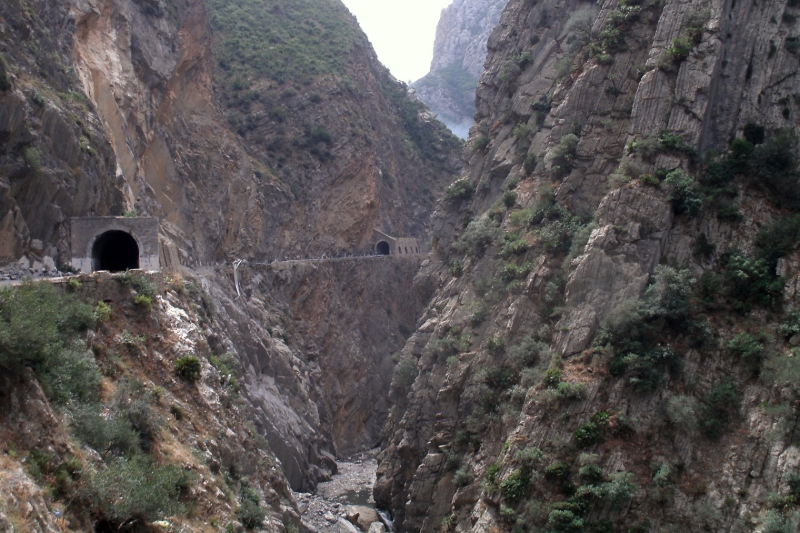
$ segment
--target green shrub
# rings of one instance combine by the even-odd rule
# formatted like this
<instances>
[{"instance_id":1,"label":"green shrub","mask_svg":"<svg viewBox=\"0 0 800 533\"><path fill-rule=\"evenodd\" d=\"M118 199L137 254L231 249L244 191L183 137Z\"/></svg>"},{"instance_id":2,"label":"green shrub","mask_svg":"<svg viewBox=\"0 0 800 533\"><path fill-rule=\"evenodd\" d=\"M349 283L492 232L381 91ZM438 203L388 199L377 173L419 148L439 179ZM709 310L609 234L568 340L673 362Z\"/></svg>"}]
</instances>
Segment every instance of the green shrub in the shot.
<instances>
[{"instance_id":1,"label":"green shrub","mask_svg":"<svg viewBox=\"0 0 800 533\"><path fill-rule=\"evenodd\" d=\"M506 346L505 339L498 337L493 337L488 340L487 344L487 348L490 353L495 354L501 354L505 352Z\"/></svg>"},{"instance_id":2,"label":"green shrub","mask_svg":"<svg viewBox=\"0 0 800 533\"><path fill-rule=\"evenodd\" d=\"M769 226L762 228L756 236L754 243L756 250L756 257L765 260L768 268L773 271L777 268L778 260L792 252L800 241L800 215L795 215L790 217L783 217L775 219Z\"/></svg>"},{"instance_id":3,"label":"green shrub","mask_svg":"<svg viewBox=\"0 0 800 533\"><path fill-rule=\"evenodd\" d=\"M517 265L513 263L501 263L499 265L499 269L496 276L505 283L508 284L516 280L521 280L525 279L532 269L532 265L529 261L521 265Z\"/></svg>"},{"instance_id":4,"label":"green shrub","mask_svg":"<svg viewBox=\"0 0 800 533\"><path fill-rule=\"evenodd\" d=\"M562 399L569 400L581 399L585 393L585 384L578 382L566 382L562 381L557 385L556 390L557 396Z\"/></svg>"},{"instance_id":5,"label":"green shrub","mask_svg":"<svg viewBox=\"0 0 800 533\"><path fill-rule=\"evenodd\" d=\"M392 382L392 387L397 387L401 389L406 390L412 385L418 374L417 364L411 358L403 358L395 367Z\"/></svg>"},{"instance_id":6,"label":"green shrub","mask_svg":"<svg viewBox=\"0 0 800 533\"><path fill-rule=\"evenodd\" d=\"M538 447L527 447L514 453L514 461L529 471L533 471L533 468L540 463L544 458L544 454Z\"/></svg>"},{"instance_id":7,"label":"green shrub","mask_svg":"<svg viewBox=\"0 0 800 533\"><path fill-rule=\"evenodd\" d=\"M487 470L486 475L486 479L488 483L492 484L496 484L497 478L500 468L499 464L491 464Z\"/></svg>"},{"instance_id":8,"label":"green shrub","mask_svg":"<svg viewBox=\"0 0 800 533\"><path fill-rule=\"evenodd\" d=\"M97 322L103 322L110 318L111 314L111 309L109 305L102 301L98 301L96 308L95 306L94 316Z\"/></svg>"},{"instance_id":9,"label":"green shrub","mask_svg":"<svg viewBox=\"0 0 800 533\"><path fill-rule=\"evenodd\" d=\"M667 52L672 60L672 61L677 62L683 61L689 55L695 43L689 38L684 36L673 38L672 45L667 50Z\"/></svg>"},{"instance_id":10,"label":"green shrub","mask_svg":"<svg viewBox=\"0 0 800 533\"><path fill-rule=\"evenodd\" d=\"M130 457L140 452L140 436L127 419L118 413L114 413L105 418L101 413L102 406L95 404L91 404L74 409L71 416L71 426L72 432L79 441L86 444L104 456L108 453Z\"/></svg>"},{"instance_id":11,"label":"green shrub","mask_svg":"<svg viewBox=\"0 0 800 533\"><path fill-rule=\"evenodd\" d=\"M48 398L57 405L67 405L93 402L98 399L102 379L102 375L91 351L86 350L80 341L75 341L70 345L63 347L56 357L51 358L47 363L36 366L37 376Z\"/></svg>"},{"instance_id":12,"label":"green shrub","mask_svg":"<svg viewBox=\"0 0 800 533\"><path fill-rule=\"evenodd\" d=\"M561 371L556 367L548 368L545 374L544 383L547 388L555 388L561 383L562 375Z\"/></svg>"},{"instance_id":13,"label":"green shrub","mask_svg":"<svg viewBox=\"0 0 800 533\"><path fill-rule=\"evenodd\" d=\"M579 141L578 137L573 134L566 134L559 139L559 143L548 152L544 159L544 163L547 170L558 176L565 176L572 170L577 152L577 148Z\"/></svg>"},{"instance_id":14,"label":"green shrub","mask_svg":"<svg viewBox=\"0 0 800 533\"><path fill-rule=\"evenodd\" d=\"M486 249L490 246L499 238L501 233L499 228L487 216L470 222L460 239L452 247L459 253L468 253L473 254L477 257L482 257Z\"/></svg>"},{"instance_id":15,"label":"green shrub","mask_svg":"<svg viewBox=\"0 0 800 533\"><path fill-rule=\"evenodd\" d=\"M8 78L7 67L4 59L0 56L0 91L6 91L10 90L12 86Z\"/></svg>"},{"instance_id":16,"label":"green shrub","mask_svg":"<svg viewBox=\"0 0 800 533\"><path fill-rule=\"evenodd\" d=\"M598 427L594 422L589 421L580 425L573 434L577 445L580 447L587 447L595 444L600 441L601 437L600 429Z\"/></svg>"},{"instance_id":17,"label":"green shrub","mask_svg":"<svg viewBox=\"0 0 800 533\"><path fill-rule=\"evenodd\" d=\"M182 421L185 417L185 411L178 405L174 404L170 406L170 412L177 421Z\"/></svg>"},{"instance_id":18,"label":"green shrub","mask_svg":"<svg viewBox=\"0 0 800 533\"><path fill-rule=\"evenodd\" d=\"M526 175L530 175L536 168L538 164L538 159L535 154L530 154L526 156L526 157L523 163L523 169Z\"/></svg>"},{"instance_id":19,"label":"green shrub","mask_svg":"<svg viewBox=\"0 0 800 533\"><path fill-rule=\"evenodd\" d=\"M658 141L661 150L665 152L674 152L683 153L692 156L696 155L695 149L687 145L682 135L664 131L659 134Z\"/></svg>"},{"instance_id":20,"label":"green shrub","mask_svg":"<svg viewBox=\"0 0 800 533\"><path fill-rule=\"evenodd\" d=\"M220 376L220 382L225 386L229 393L231 392L235 393L238 392L239 384L238 378L241 373L241 366L235 354L231 352L226 353L218 356L213 355L209 357L209 362L218 372Z\"/></svg>"},{"instance_id":21,"label":"green shrub","mask_svg":"<svg viewBox=\"0 0 800 533\"><path fill-rule=\"evenodd\" d=\"M668 421L677 428L687 432L693 432L697 427L697 414L699 407L697 400L691 396L679 395L675 395L668 398L665 408L665 413Z\"/></svg>"},{"instance_id":22,"label":"green shrub","mask_svg":"<svg viewBox=\"0 0 800 533\"><path fill-rule=\"evenodd\" d=\"M455 203L470 199L474 194L476 188L474 184L465 179L460 179L455 182L446 189L444 195L445 200Z\"/></svg>"},{"instance_id":23,"label":"green shrub","mask_svg":"<svg viewBox=\"0 0 800 533\"><path fill-rule=\"evenodd\" d=\"M769 306L781 300L784 282L783 278L776 276L767 259L763 258L756 259L745 255L737 250L730 250L722 254L721 261L723 269L721 276L725 294L736 310L743 313L748 312L754 304Z\"/></svg>"},{"instance_id":24,"label":"green shrub","mask_svg":"<svg viewBox=\"0 0 800 533\"><path fill-rule=\"evenodd\" d=\"M551 511L547 523L548 530L554 533L585 533L585 527L583 519L572 511L566 510L556 510Z\"/></svg>"},{"instance_id":25,"label":"green shrub","mask_svg":"<svg viewBox=\"0 0 800 533\"><path fill-rule=\"evenodd\" d=\"M483 136L476 139L473 143L472 148L473 152L483 151L487 148L490 143L491 139L485 136Z\"/></svg>"},{"instance_id":26,"label":"green shrub","mask_svg":"<svg viewBox=\"0 0 800 533\"><path fill-rule=\"evenodd\" d=\"M469 468L465 466L458 469L455 473L453 477L453 484L457 487L464 487L472 482L472 477L471 473L466 469Z\"/></svg>"},{"instance_id":27,"label":"green shrub","mask_svg":"<svg viewBox=\"0 0 800 533\"><path fill-rule=\"evenodd\" d=\"M516 203L518 194L512 190L506 190L502 195L502 203L508 208L512 207Z\"/></svg>"},{"instance_id":28,"label":"green shrub","mask_svg":"<svg viewBox=\"0 0 800 533\"><path fill-rule=\"evenodd\" d=\"M531 479L529 473L525 471L525 469L516 470L500 483L500 490L504 498L509 502L516 502L528 494Z\"/></svg>"},{"instance_id":29,"label":"green shrub","mask_svg":"<svg viewBox=\"0 0 800 533\"><path fill-rule=\"evenodd\" d=\"M41 169L43 160L43 156L41 152L38 148L34 147L25 147L22 151L23 157L26 163L32 170L37 171Z\"/></svg>"},{"instance_id":30,"label":"green shrub","mask_svg":"<svg viewBox=\"0 0 800 533\"><path fill-rule=\"evenodd\" d=\"M659 186L660 182L658 178L651 174L643 174L639 177L639 181L644 185L655 187Z\"/></svg>"},{"instance_id":31,"label":"green shrub","mask_svg":"<svg viewBox=\"0 0 800 533\"><path fill-rule=\"evenodd\" d=\"M142 275L132 277L131 284L138 294L151 298L155 297L156 289L156 285L150 277Z\"/></svg>"},{"instance_id":32,"label":"green shrub","mask_svg":"<svg viewBox=\"0 0 800 533\"><path fill-rule=\"evenodd\" d=\"M571 248L573 239L586 225L582 218L569 216L564 218L545 223L542 228L536 231L543 249L544 253L561 253L568 252Z\"/></svg>"},{"instance_id":33,"label":"green shrub","mask_svg":"<svg viewBox=\"0 0 800 533\"><path fill-rule=\"evenodd\" d=\"M714 439L719 438L726 429L729 424L731 419L738 409L738 399L733 385L729 383L724 383L714 387L703 399L700 418L698 422L701 430L707 437Z\"/></svg>"},{"instance_id":34,"label":"green shrub","mask_svg":"<svg viewBox=\"0 0 800 533\"><path fill-rule=\"evenodd\" d=\"M176 361L174 366L177 374L184 379L191 382L195 382L200 380L202 375L202 369L200 361L196 356L183 356Z\"/></svg>"},{"instance_id":35,"label":"green shrub","mask_svg":"<svg viewBox=\"0 0 800 533\"><path fill-rule=\"evenodd\" d=\"M557 462L549 465L545 468L544 475L548 481L561 484L565 483L569 478L570 470L570 466L563 462Z\"/></svg>"},{"instance_id":36,"label":"green shrub","mask_svg":"<svg viewBox=\"0 0 800 533\"><path fill-rule=\"evenodd\" d=\"M592 485L584 485L579 488L575 496L578 498L595 498L615 508L618 508L631 499L638 488L633 482L633 474L625 472L619 472L611 475L610 481Z\"/></svg>"},{"instance_id":37,"label":"green shrub","mask_svg":"<svg viewBox=\"0 0 800 533\"><path fill-rule=\"evenodd\" d=\"M744 361L749 367L758 368L764 356L764 346L756 337L745 332L742 332L729 339L726 345L728 352L732 355Z\"/></svg>"},{"instance_id":38,"label":"green shrub","mask_svg":"<svg viewBox=\"0 0 800 533\"><path fill-rule=\"evenodd\" d=\"M719 209L716 215L718 219L723 221L735 223L739 222L743 220L743 216L739 211L738 207L734 206L727 206Z\"/></svg>"},{"instance_id":39,"label":"green shrub","mask_svg":"<svg viewBox=\"0 0 800 533\"><path fill-rule=\"evenodd\" d=\"M450 267L448 272L454 277L460 277L464 270L464 263L460 259L456 259Z\"/></svg>"},{"instance_id":40,"label":"green shrub","mask_svg":"<svg viewBox=\"0 0 800 533\"><path fill-rule=\"evenodd\" d=\"M664 184L667 190L667 199L672 204L674 212L679 215L684 214L690 216L694 216L700 213L703 205L703 198L695 180L688 176L679 170L675 170L667 175Z\"/></svg>"},{"instance_id":41,"label":"green shrub","mask_svg":"<svg viewBox=\"0 0 800 533\"><path fill-rule=\"evenodd\" d=\"M513 509L507 507L503 507L500 511L500 521L509 526L513 526L517 520L517 512Z\"/></svg>"},{"instance_id":42,"label":"green shrub","mask_svg":"<svg viewBox=\"0 0 800 533\"><path fill-rule=\"evenodd\" d=\"M149 458L138 454L130 459L117 459L105 469L93 472L89 477L85 493L95 512L113 524L116 528L128 521L138 521L151 522L182 513L185 509L179 498L192 482L192 475L174 464L159 465Z\"/></svg>"},{"instance_id":43,"label":"green shrub","mask_svg":"<svg viewBox=\"0 0 800 533\"><path fill-rule=\"evenodd\" d=\"M695 259L707 261L712 258L716 250L716 246L708 240L708 238L705 233L701 233L693 244L692 249L693 255Z\"/></svg>"},{"instance_id":44,"label":"green shrub","mask_svg":"<svg viewBox=\"0 0 800 533\"><path fill-rule=\"evenodd\" d=\"M152 307L152 299L149 297L142 294L137 294L134 298L134 304L144 312L146 313L150 311Z\"/></svg>"},{"instance_id":45,"label":"green shrub","mask_svg":"<svg viewBox=\"0 0 800 533\"><path fill-rule=\"evenodd\" d=\"M789 207L796 210L800 207L800 191L798 187L800 180L797 170L797 156L795 151L796 139L795 133L790 130L783 130L762 144L754 147L749 163L750 175L755 184L765 186L772 194L772 199L777 205Z\"/></svg>"},{"instance_id":46,"label":"green shrub","mask_svg":"<svg viewBox=\"0 0 800 533\"><path fill-rule=\"evenodd\" d=\"M609 367L610 373L615 376L627 376L629 384L641 390L653 389L661 382L665 371L673 372L680 369L680 361L675 351L661 341L660 334L666 327L679 328L692 334L700 342L704 341L706 333L702 323L691 318L691 306L690 299L695 281L689 270L676 270L670 267L658 266L654 278L654 282L645 292L643 300L623 302L612 311L595 340L597 346L614 348Z\"/></svg>"},{"instance_id":47,"label":"green shrub","mask_svg":"<svg viewBox=\"0 0 800 533\"><path fill-rule=\"evenodd\" d=\"M471 303L468 309L470 313L468 319L469 324L473 327L477 327L487 319L489 309L487 304L482 299Z\"/></svg>"},{"instance_id":48,"label":"green shrub","mask_svg":"<svg viewBox=\"0 0 800 533\"><path fill-rule=\"evenodd\" d=\"M800 333L800 312L795 309L791 309L783 320L779 325L777 329L778 334L787 339L788 339Z\"/></svg>"},{"instance_id":49,"label":"green shrub","mask_svg":"<svg viewBox=\"0 0 800 533\"><path fill-rule=\"evenodd\" d=\"M579 475L584 485L598 485L604 481L606 477L602 469L596 463L589 463L580 467L579 471Z\"/></svg>"},{"instance_id":50,"label":"green shrub","mask_svg":"<svg viewBox=\"0 0 800 533\"><path fill-rule=\"evenodd\" d=\"M38 372L52 364L58 364L57 360L62 351L72 347L75 340L80 332L95 325L95 320L92 307L78 300L72 295L61 295L48 283L30 283L15 287L0 288L0 368L17 373L26 365L31 366Z\"/></svg>"},{"instance_id":51,"label":"green shrub","mask_svg":"<svg viewBox=\"0 0 800 533\"><path fill-rule=\"evenodd\" d=\"M744 126L743 131L744 138L753 145L758 145L763 143L765 139L765 129L763 126L753 123L749 123Z\"/></svg>"},{"instance_id":52,"label":"green shrub","mask_svg":"<svg viewBox=\"0 0 800 533\"><path fill-rule=\"evenodd\" d=\"M259 501L254 501L250 499L243 499L241 504L237 512L237 516L244 526L246 528L250 530L257 529L262 527L267 514L265 509L262 508Z\"/></svg>"},{"instance_id":53,"label":"green shrub","mask_svg":"<svg viewBox=\"0 0 800 533\"><path fill-rule=\"evenodd\" d=\"M504 236L504 244L499 255L504 258L508 258L512 256L524 254L529 248L528 242L515 233L506 233Z\"/></svg>"}]
</instances>

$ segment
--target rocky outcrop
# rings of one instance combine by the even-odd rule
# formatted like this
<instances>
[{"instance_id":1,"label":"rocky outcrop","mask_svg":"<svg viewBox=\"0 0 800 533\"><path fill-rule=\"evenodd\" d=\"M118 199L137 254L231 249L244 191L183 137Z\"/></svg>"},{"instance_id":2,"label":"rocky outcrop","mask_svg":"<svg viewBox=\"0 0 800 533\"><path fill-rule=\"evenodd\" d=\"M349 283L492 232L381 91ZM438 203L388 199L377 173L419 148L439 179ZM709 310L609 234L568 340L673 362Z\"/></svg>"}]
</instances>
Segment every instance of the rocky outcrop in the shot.
<instances>
[{"instance_id":1,"label":"rocky outcrop","mask_svg":"<svg viewBox=\"0 0 800 533\"><path fill-rule=\"evenodd\" d=\"M434 45L434 53L430 71L425 77L412 84L418 95L453 132L465 139L473 120L475 87L483 69L486 56L486 42L499 19L506 0L457 0L443 10L438 24Z\"/></svg>"},{"instance_id":2,"label":"rocky outcrop","mask_svg":"<svg viewBox=\"0 0 800 533\"><path fill-rule=\"evenodd\" d=\"M425 239L427 217L438 193L449 183L456 169L459 143L406 96L406 90L379 62L351 15L339 3L330 5L343 46L326 59L347 65L347 71L297 82L298 91L252 73L255 86L246 91L218 65L225 63L220 46L237 37L222 26L211 28L215 5L198 0L179 0L153 5L129 0L50 2L15 0L3 5L0 42L4 59L0 92L0 129L2 133L6 206L0 206L4 239L0 262L7 263L30 251L32 239L44 243L41 253L64 263L68 217L87 214L103 215L135 212L159 217L166 242L185 264L231 258L272 258L370 250L373 228ZM313 8L302 20L325 16ZM251 17L259 14L241 12L236 16Z\"/></svg>"},{"instance_id":3,"label":"rocky outcrop","mask_svg":"<svg viewBox=\"0 0 800 533\"><path fill-rule=\"evenodd\" d=\"M267 439L293 489L309 491L336 471L335 459L375 446L389 411L388 393L398 352L415 327L418 316L430 295L429 286L413 283L422 258L410 256L405 258L377 257L298 261L268 264L242 264L234 275L232 267L204 268L196 272L204 288L212 320L207 325L209 346L214 353L236 353L242 364L243 394L248 401L251 420Z\"/></svg>"},{"instance_id":4,"label":"rocky outcrop","mask_svg":"<svg viewBox=\"0 0 800 533\"><path fill-rule=\"evenodd\" d=\"M340 2L263 4L251 3L230 15L219 2L196 0L145 1L135 0L13 0L0 5L0 264L15 263L24 254L32 268L53 258L59 267L69 262L69 217L89 215L151 215L159 218L163 264L176 273L184 266L230 263L234 259L259 260L372 252L374 228L426 242L429 216L437 196L454 179L461 145L380 63L354 19ZM244 389L255 411L250 416L267 437L293 487L310 489L334 469L333 455L374 445L389 407L381 391L389 385L393 365L391 357L413 328L421 303L410 288L417 262L411 261L397 269L310 269L277 283L264 272L253 303L238 296L229 277L203 270L205 291L217 299L219 327L209 341L232 350L248 371ZM278 17L271 29L324 36L320 43L302 41L304 56L280 74L247 54L227 57L227 46L242 40L236 32L252 20L260 21L250 44L266 44L271 35L260 17ZM269 43L269 58L296 52L298 44L279 39ZM293 314L310 327L291 333L287 322ZM327 28L308 33L305 23ZM361 282L369 284L362 297L356 291ZM279 310L261 304L279 300ZM323 279L322 271L341 278ZM322 69L327 61L337 69Z\"/></svg>"},{"instance_id":5,"label":"rocky outcrop","mask_svg":"<svg viewBox=\"0 0 800 533\"><path fill-rule=\"evenodd\" d=\"M408 373L392 385L395 408L387 425L374 495L379 504L393 509L399 531L490 531L515 526L560 531L597 526L657 531L672 527L724 529L763 527L768 522L796 520L772 511L766 493L787 494L787 476L797 467L795 438L780 430L769 440L764 433L788 420L764 407L784 402L771 373L758 378L733 353L729 340L741 332L775 331L778 319L758 310L746 319L724 307L691 302L709 337L658 326L657 349L670 349L680 361L652 388L637 386L628 365L648 350L642 346L616 356L614 344L595 344L604 325L612 329L635 315L635 306L651 288L658 265L688 270L685 292L699 298L698 286L725 269L725 250L753 253L756 234L778 216L791 213L742 176L731 182L730 198L739 215L732 223L707 204L696 216L686 215L673 181L659 184L667 174L708 180L700 159L726 150L750 122L764 127L768 137L795 125L790 97L798 88L793 6L776 4L605 2L596 9L581 2L510 1L488 42L488 59L477 89L475 124L468 143L463 187L435 212L434 246L438 259L419 275L438 287L418 329L403 349L401 363ZM714 439L693 426L725 387L732 424ZM615 504L583 477L595 460L603 481L630 479L629 492ZM778 269L789 279L783 313L795 306L794 252L788 250ZM782 338L769 346L773 368L790 348ZM692 416L679 423L673 411L678 402L688 402ZM656 467L673 472L659 479ZM586 440L584 430L600 432Z\"/></svg>"}]
</instances>

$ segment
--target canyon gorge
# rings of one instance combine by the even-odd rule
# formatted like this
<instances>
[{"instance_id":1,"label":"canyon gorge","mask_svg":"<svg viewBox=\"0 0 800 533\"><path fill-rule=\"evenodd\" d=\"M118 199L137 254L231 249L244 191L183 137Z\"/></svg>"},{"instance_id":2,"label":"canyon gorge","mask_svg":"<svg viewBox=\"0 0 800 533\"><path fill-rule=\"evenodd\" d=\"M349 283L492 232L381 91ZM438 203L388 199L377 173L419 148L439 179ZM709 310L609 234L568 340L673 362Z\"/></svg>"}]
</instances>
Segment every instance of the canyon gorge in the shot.
<instances>
[{"instance_id":1,"label":"canyon gorge","mask_svg":"<svg viewBox=\"0 0 800 533\"><path fill-rule=\"evenodd\" d=\"M457 0L442 13L431 74L409 89L381 65L350 12L337 0L7 0L0 5L0 263L34 275L36 263L69 273L72 217L157 217L160 270L85 273L0 286L0 530L4 532L125 531L309 531L326 522L339 531L456 532L562 533L727 532L790 533L800 525L798 414L800 395L800 181L797 128L800 99L800 4L792 0L509 0ZM303 518L320 483L336 482L337 462L372 449L377 463L371 502L387 513L386 525L343 514L314 522ZM416 239L420 253L379 255L378 239ZM435 115L463 133L462 143Z\"/></svg>"}]
</instances>

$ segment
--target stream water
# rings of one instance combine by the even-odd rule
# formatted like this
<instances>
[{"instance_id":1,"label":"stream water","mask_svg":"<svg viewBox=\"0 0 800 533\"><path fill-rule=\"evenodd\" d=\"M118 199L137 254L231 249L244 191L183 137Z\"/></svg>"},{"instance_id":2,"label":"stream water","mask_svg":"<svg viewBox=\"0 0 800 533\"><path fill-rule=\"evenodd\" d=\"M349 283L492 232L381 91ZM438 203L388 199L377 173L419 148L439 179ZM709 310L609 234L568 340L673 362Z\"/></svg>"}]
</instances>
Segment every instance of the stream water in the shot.
<instances>
[{"instance_id":1,"label":"stream water","mask_svg":"<svg viewBox=\"0 0 800 533\"><path fill-rule=\"evenodd\" d=\"M387 513L375 509L375 502L372 496L372 490L376 477L378 448L338 462L338 473L329 481L318 484L316 493L293 493L299 505L303 522L313 531L321 533L340 533L339 518L343 518L354 510L350 506L361 506L376 510L380 519L385 525L390 526L391 522Z\"/></svg>"}]
</instances>

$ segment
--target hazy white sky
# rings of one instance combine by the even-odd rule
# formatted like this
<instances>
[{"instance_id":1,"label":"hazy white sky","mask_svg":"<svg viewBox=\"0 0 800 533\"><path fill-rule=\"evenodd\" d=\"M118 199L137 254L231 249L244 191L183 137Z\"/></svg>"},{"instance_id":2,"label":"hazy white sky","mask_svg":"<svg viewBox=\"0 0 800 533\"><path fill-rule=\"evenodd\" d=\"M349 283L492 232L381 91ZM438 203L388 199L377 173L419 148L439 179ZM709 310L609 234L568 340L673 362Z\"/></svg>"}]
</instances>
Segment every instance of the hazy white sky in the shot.
<instances>
[{"instance_id":1,"label":"hazy white sky","mask_svg":"<svg viewBox=\"0 0 800 533\"><path fill-rule=\"evenodd\" d=\"M342 0L348 9L356 16L361 27L368 36L382 63L387 66L395 77L405 82L417 80L428 73L431 61L436 28L442 9L451 4L453 0Z\"/></svg>"}]
</instances>

